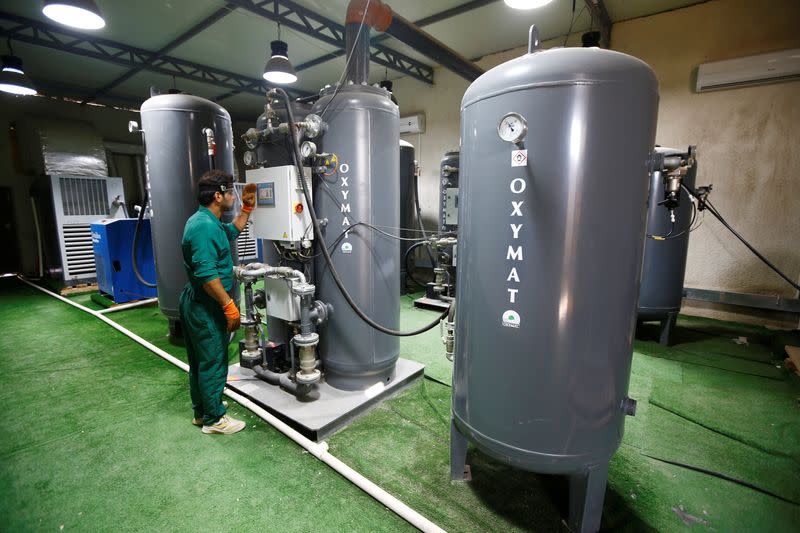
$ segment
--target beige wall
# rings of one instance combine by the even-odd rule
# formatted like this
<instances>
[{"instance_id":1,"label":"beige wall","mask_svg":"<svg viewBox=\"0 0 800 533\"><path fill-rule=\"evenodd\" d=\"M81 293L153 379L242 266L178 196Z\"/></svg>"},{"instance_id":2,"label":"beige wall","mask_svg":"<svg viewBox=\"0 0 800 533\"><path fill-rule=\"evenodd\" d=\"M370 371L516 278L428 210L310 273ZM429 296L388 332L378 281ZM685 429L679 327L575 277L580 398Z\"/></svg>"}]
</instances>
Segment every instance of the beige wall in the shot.
<instances>
[{"instance_id":1,"label":"beige wall","mask_svg":"<svg viewBox=\"0 0 800 533\"><path fill-rule=\"evenodd\" d=\"M698 64L791 48L800 48L800 35L796 26L800 18L800 3L796 0L715 0L692 7L615 24L612 34L613 49L638 56L652 66L660 82L661 101L657 139L662 145L680 147L697 143L699 154L698 184L714 183L712 201L733 227L794 280L800 280L800 126L800 81L697 94L692 91L694 71ZM708 214L702 226L691 235L685 286L726 291L797 297L797 292L764 265ZM705 305L684 308L699 314L745 319L748 312L731 314L731 307L723 315Z\"/></svg>"},{"instance_id":2,"label":"beige wall","mask_svg":"<svg viewBox=\"0 0 800 533\"><path fill-rule=\"evenodd\" d=\"M697 94L692 91L695 68L702 63L790 48L800 48L800 32L796 31L800 15L800 3L796 0L712 0L700 5L614 24L612 32L612 48L639 57L652 66L659 80L661 96L657 143L678 148L697 143L699 152L698 184L714 183L713 203L736 229L794 280L800 280L800 132L800 81ZM433 226L437 213L438 162L444 151L458 146L459 104L468 83L448 71L436 68L436 85L430 89L409 78L396 81L395 90L403 114L425 112L427 123L426 134L403 136L421 150L421 195L424 218ZM702 226L691 235L685 286L707 289L797 297L797 292L766 267L708 214ZM790 316L760 313L740 308L685 304L685 312L738 320L785 323ZM485 58L478 63L486 69L525 52L524 47ZM578 36L572 36L569 44L574 46ZM544 47L563 44L550 41Z\"/></svg>"}]
</instances>

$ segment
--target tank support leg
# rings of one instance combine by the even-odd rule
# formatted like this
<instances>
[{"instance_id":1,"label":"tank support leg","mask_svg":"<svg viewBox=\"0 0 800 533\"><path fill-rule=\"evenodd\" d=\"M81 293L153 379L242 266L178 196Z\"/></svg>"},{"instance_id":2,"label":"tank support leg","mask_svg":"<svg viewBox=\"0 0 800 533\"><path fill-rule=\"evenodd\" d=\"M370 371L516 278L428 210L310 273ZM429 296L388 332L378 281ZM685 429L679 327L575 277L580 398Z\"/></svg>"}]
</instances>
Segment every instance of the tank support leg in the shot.
<instances>
[{"instance_id":1,"label":"tank support leg","mask_svg":"<svg viewBox=\"0 0 800 533\"><path fill-rule=\"evenodd\" d=\"M569 485L570 494L569 499L569 523L571 532L596 533L600 528L608 471L608 462L600 465L593 466L586 472L570 476Z\"/></svg>"},{"instance_id":2,"label":"tank support leg","mask_svg":"<svg viewBox=\"0 0 800 533\"><path fill-rule=\"evenodd\" d=\"M466 457L468 442L466 438L458 430L455 425L454 421L451 420L450 464L451 466L451 480L464 480L464 475L466 464Z\"/></svg>"},{"instance_id":3,"label":"tank support leg","mask_svg":"<svg viewBox=\"0 0 800 533\"><path fill-rule=\"evenodd\" d=\"M659 343L664 346L671 346L671 335L674 327L675 327L677 319L677 312L670 312L665 318L661 320L661 331Z\"/></svg>"}]
</instances>

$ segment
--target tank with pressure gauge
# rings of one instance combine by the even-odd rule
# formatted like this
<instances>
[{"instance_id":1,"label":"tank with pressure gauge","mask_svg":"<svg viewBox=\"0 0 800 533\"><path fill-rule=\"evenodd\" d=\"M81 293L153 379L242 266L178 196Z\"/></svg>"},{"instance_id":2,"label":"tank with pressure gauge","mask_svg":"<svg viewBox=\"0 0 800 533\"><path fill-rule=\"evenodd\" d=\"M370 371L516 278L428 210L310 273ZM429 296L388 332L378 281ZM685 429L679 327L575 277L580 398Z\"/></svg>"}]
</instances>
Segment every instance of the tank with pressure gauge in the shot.
<instances>
[{"instance_id":1,"label":"tank with pressure gauge","mask_svg":"<svg viewBox=\"0 0 800 533\"><path fill-rule=\"evenodd\" d=\"M497 66L477 79L466 91L461 106L460 194L451 455L451 477L463 478L467 439L489 455L515 466L537 472L568 475L571 483L570 522L572 531L596 531L599 527L609 459L620 444L626 415L634 414L635 402L627 397L644 237L650 153L653 149L659 90L654 72L643 62L625 54L597 48L557 48L538 51L534 32L528 54Z\"/></svg>"}]
</instances>

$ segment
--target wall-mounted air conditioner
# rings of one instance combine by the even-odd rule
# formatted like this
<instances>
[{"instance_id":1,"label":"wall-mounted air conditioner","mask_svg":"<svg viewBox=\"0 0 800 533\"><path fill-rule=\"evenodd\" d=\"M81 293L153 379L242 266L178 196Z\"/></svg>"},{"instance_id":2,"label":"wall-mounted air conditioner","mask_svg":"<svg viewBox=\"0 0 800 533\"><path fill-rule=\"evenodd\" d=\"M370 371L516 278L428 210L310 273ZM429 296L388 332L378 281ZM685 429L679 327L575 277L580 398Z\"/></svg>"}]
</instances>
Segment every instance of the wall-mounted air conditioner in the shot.
<instances>
[{"instance_id":1,"label":"wall-mounted air conditioner","mask_svg":"<svg viewBox=\"0 0 800 533\"><path fill-rule=\"evenodd\" d=\"M781 51L728 60L713 62L700 65L697 74L696 91L700 92L792 80L800 80L800 48Z\"/></svg>"},{"instance_id":2,"label":"wall-mounted air conditioner","mask_svg":"<svg viewBox=\"0 0 800 533\"><path fill-rule=\"evenodd\" d=\"M400 134L413 133L425 133L425 114L417 114L406 117L400 117Z\"/></svg>"}]
</instances>

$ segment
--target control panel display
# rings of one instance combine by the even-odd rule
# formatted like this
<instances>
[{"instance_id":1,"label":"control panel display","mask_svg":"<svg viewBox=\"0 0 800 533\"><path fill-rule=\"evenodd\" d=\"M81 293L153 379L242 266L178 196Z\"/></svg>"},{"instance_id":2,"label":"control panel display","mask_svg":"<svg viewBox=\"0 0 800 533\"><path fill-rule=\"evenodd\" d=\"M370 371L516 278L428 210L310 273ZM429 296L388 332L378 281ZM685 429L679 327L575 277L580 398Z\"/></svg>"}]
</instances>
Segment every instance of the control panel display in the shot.
<instances>
[{"instance_id":1,"label":"control panel display","mask_svg":"<svg viewBox=\"0 0 800 533\"><path fill-rule=\"evenodd\" d=\"M268 182L264 183L259 183L257 191L257 204L259 207L264 206L270 206L274 207L275 205L274 182Z\"/></svg>"}]
</instances>

